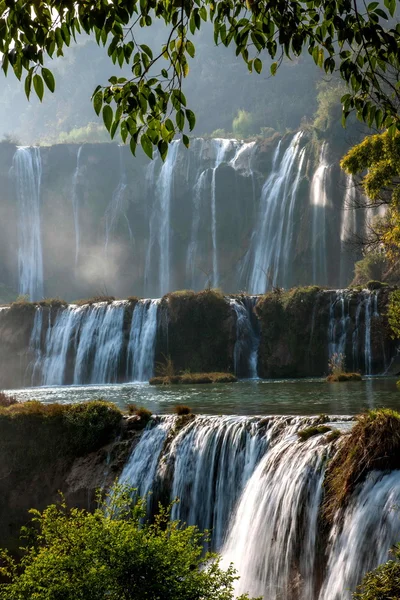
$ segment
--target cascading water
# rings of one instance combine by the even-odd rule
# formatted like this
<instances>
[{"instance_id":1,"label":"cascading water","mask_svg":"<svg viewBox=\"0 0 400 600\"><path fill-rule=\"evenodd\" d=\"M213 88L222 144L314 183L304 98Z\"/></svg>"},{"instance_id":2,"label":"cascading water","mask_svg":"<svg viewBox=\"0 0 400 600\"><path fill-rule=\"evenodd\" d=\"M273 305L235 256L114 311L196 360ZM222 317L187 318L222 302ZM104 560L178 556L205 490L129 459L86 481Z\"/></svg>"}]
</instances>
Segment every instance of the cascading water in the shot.
<instances>
[{"instance_id":1,"label":"cascading water","mask_svg":"<svg viewBox=\"0 0 400 600\"><path fill-rule=\"evenodd\" d=\"M299 440L297 431L319 422L316 417L219 417L197 416L182 424L177 417L154 417L125 465L120 481L136 487L141 495L153 491L148 510L154 510L160 497L165 503L178 497L180 501L173 508L173 517L211 531L212 547L222 552L224 567L232 561L240 576L235 588L238 594L244 592L270 600L348 600L364 573L387 559L389 548L400 539L400 521L394 508L400 501L400 475L397 471L390 474L373 473L356 489L342 515L336 515L331 531L325 532L320 527L323 493L323 482L327 460L335 452L335 442L329 442L326 434L314 436L304 442ZM349 418L331 417L329 425L345 432L351 425Z\"/></svg>"},{"instance_id":2,"label":"cascading water","mask_svg":"<svg viewBox=\"0 0 400 600\"><path fill-rule=\"evenodd\" d=\"M107 253L110 238L118 225L119 219L123 218L127 225L129 237L131 240L133 237L132 231L125 211L125 207L127 183L127 176L123 153L123 146L119 146L119 156L120 174L118 184L113 193L112 198L105 212L105 252Z\"/></svg>"},{"instance_id":3,"label":"cascading water","mask_svg":"<svg viewBox=\"0 0 400 600\"><path fill-rule=\"evenodd\" d=\"M357 371L362 365L363 372L367 375L372 375L373 361L371 338L371 328L372 318L379 318L378 301L378 293L365 290L355 296L350 290L338 290L334 292L330 292L332 296L330 301L328 329L328 347L329 359L335 354L343 356L346 367ZM351 303L357 303L351 318ZM351 341L351 357L349 351L350 339Z\"/></svg>"},{"instance_id":4,"label":"cascading water","mask_svg":"<svg viewBox=\"0 0 400 600\"><path fill-rule=\"evenodd\" d=\"M207 184L208 171L202 171L196 182L193 192L193 216L191 230L191 234L186 261L186 276L190 284L190 289L197 289L197 279L198 279L196 271L197 267L196 261L198 256L199 236L202 210L203 208L203 197L205 193Z\"/></svg>"},{"instance_id":5,"label":"cascading water","mask_svg":"<svg viewBox=\"0 0 400 600\"><path fill-rule=\"evenodd\" d=\"M236 314L236 338L234 350L234 371L237 376L242 377L257 378L257 368L258 350L260 338L260 333L257 318L254 313L254 308L259 298L256 296L245 296L240 299L231 299L230 302Z\"/></svg>"},{"instance_id":6,"label":"cascading water","mask_svg":"<svg viewBox=\"0 0 400 600\"><path fill-rule=\"evenodd\" d=\"M330 167L327 161L328 145L325 141L321 148L319 163L312 180L310 193L310 197L312 213L312 241L313 245L312 252L312 271L313 283L321 285L327 283L328 279L326 254L327 236L327 230L326 209L328 205L327 186L327 181Z\"/></svg>"},{"instance_id":7,"label":"cascading water","mask_svg":"<svg viewBox=\"0 0 400 600\"><path fill-rule=\"evenodd\" d=\"M158 287L160 296L165 294L171 291L171 260L170 251L171 225L170 220L171 202L174 180L174 171L179 152L180 141L176 140L171 143L169 148L167 157L161 168L155 185L154 202L152 213L150 220L150 238L148 244L145 271L145 284L151 280L151 272L152 268L158 268ZM149 170L149 180L153 179L155 170L155 166L151 163L148 168Z\"/></svg>"},{"instance_id":8,"label":"cascading water","mask_svg":"<svg viewBox=\"0 0 400 600\"><path fill-rule=\"evenodd\" d=\"M128 380L137 381L147 381L153 376L158 310L160 299L154 300L139 300L134 308L128 345L127 376Z\"/></svg>"},{"instance_id":9,"label":"cascading water","mask_svg":"<svg viewBox=\"0 0 400 600\"><path fill-rule=\"evenodd\" d=\"M217 237L217 220L216 197L216 172L221 163L224 162L227 150L231 147L232 141L228 139L219 139L217 138L212 141L215 147L216 158L215 156L215 164L212 170L211 183L211 222L212 244L212 284L214 288L219 286L218 250Z\"/></svg>"},{"instance_id":10,"label":"cascading water","mask_svg":"<svg viewBox=\"0 0 400 600\"><path fill-rule=\"evenodd\" d=\"M79 253L80 249L80 196L78 192L78 185L81 167L81 156L83 145L78 148L77 154L76 167L73 175L72 182L72 193L71 193L73 213L74 224L75 234L75 266L78 262Z\"/></svg>"},{"instance_id":11,"label":"cascading water","mask_svg":"<svg viewBox=\"0 0 400 600\"><path fill-rule=\"evenodd\" d=\"M252 293L264 293L270 284L275 285L280 281L280 274L282 251L285 238L283 227L292 227L291 223L287 223L284 217L294 201L300 176L291 181L300 150L300 142L303 132L298 132L293 139L279 162L281 144L280 141L273 156L272 171L264 184L261 195L257 224L252 236L249 249L250 257L249 261L250 267L250 272L248 288ZM283 260L291 260L290 256L285 256Z\"/></svg>"},{"instance_id":12,"label":"cascading water","mask_svg":"<svg viewBox=\"0 0 400 600\"><path fill-rule=\"evenodd\" d=\"M43 265L41 231L41 188L42 166L40 150L38 147L18 147L14 155L13 162L13 173L15 181L18 210L18 254L19 276L19 294L29 295L30 300L37 300L43 298Z\"/></svg>"}]
</instances>

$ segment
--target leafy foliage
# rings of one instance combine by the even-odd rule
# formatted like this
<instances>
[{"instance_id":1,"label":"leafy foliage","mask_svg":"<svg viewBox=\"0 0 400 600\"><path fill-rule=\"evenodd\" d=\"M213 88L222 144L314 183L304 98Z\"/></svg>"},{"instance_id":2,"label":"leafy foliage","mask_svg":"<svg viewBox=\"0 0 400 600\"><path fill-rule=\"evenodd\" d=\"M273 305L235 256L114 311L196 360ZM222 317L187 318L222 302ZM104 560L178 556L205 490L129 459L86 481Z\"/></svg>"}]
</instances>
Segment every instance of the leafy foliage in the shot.
<instances>
[{"instance_id":1,"label":"leafy foliage","mask_svg":"<svg viewBox=\"0 0 400 600\"><path fill-rule=\"evenodd\" d=\"M395 290L390 293L389 297L388 310L388 321L392 331L394 338L400 338L400 290Z\"/></svg>"},{"instance_id":2,"label":"leafy foliage","mask_svg":"<svg viewBox=\"0 0 400 600\"><path fill-rule=\"evenodd\" d=\"M396 545L392 550L392 559L381 565L376 569L366 574L361 584L353 596L357 600L387 600L391 598L400 598L400 545Z\"/></svg>"},{"instance_id":3,"label":"leafy foliage","mask_svg":"<svg viewBox=\"0 0 400 600\"><path fill-rule=\"evenodd\" d=\"M69 510L63 500L59 505L50 506L42 512L32 510L34 529L28 532L27 541L21 562L17 564L7 553L2 553L0 599L21 600L28 597L46 600L136 600L166 598L177 600L229 600L234 598L233 584L236 577L232 567L222 571L217 555L203 554L203 536L195 527L184 528L177 521L170 521L170 511L161 509L152 524L144 522L146 499L131 500L132 489L117 487L112 495L93 514L74 508ZM241 596L239 600L245 600L249 596Z\"/></svg>"},{"instance_id":4,"label":"leafy foliage","mask_svg":"<svg viewBox=\"0 0 400 600\"><path fill-rule=\"evenodd\" d=\"M41 101L47 88L52 93L57 85L52 73L45 65L45 57L61 56L79 33L94 34L98 44L105 46L114 64L131 66L132 78L111 76L107 87L98 86L92 96L94 108L112 137L119 131L123 142L129 141L133 154L139 142L147 155L152 158L154 147L165 158L169 143L179 131L185 145L189 145L188 133L195 127L195 115L188 106L181 84L189 73L189 64L195 55L193 37L204 21L213 22L215 43L235 47L237 55L242 57L250 71L261 73L263 68L261 53L266 50L273 60L269 71L274 76L284 57L298 57L306 48L316 64L330 74L337 70L349 86L348 93L342 96L343 122L352 111L369 124L394 130L400 126L398 111L399 91L392 73L398 68L400 25L387 28L387 18L395 14L396 0L384 0L385 10L375 1L362 9L347 0L315 0L291 3L274 0L240 2L233 0L183 0L179 2L165 2L154 0L113 0L89 0L79 3L51 0L45 1L1 0L0 5L0 51L3 55L2 69L6 74L11 67L18 79L24 78L25 92L29 99L32 88ZM164 44L155 51L136 39L137 27L151 27L155 19L161 19L169 30Z\"/></svg>"}]
</instances>

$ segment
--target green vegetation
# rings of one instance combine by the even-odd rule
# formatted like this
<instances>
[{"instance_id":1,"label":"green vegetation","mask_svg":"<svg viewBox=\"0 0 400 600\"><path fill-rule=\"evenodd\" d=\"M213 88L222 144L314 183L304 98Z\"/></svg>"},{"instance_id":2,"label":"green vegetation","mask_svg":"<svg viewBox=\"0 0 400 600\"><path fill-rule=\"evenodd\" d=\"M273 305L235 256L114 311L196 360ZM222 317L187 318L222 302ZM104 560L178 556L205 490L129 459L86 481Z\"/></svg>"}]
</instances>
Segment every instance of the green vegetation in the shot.
<instances>
[{"instance_id":1,"label":"green vegetation","mask_svg":"<svg viewBox=\"0 0 400 600\"><path fill-rule=\"evenodd\" d=\"M330 427L326 425L315 425L308 427L298 431L297 434L300 440L303 442L314 436L326 433L331 431L331 427Z\"/></svg>"},{"instance_id":2,"label":"green vegetation","mask_svg":"<svg viewBox=\"0 0 400 600\"><path fill-rule=\"evenodd\" d=\"M170 510L161 509L152 523L146 522L146 499L131 500L132 489L124 488L114 488L113 495L108 498L92 513L74 508L69 510L63 498L58 505L51 505L42 512L32 510L33 524L23 550L22 560L17 563L6 553L2 553L0 598L6 600L21 600L25 598L76 600L135 600L163 598L178 600L193 600L198 597L207 600L234 600L233 584L236 577L232 567L222 571L217 555L203 553L204 536L194 527L184 527L178 522L170 520ZM237 600L245 600L249 596L242 596Z\"/></svg>"},{"instance_id":3,"label":"green vegetation","mask_svg":"<svg viewBox=\"0 0 400 600\"><path fill-rule=\"evenodd\" d=\"M248 138L256 132L254 122L254 118L252 114L245 110L239 109L237 115L233 120L232 126L233 132L235 137L240 138Z\"/></svg>"},{"instance_id":4,"label":"green vegetation","mask_svg":"<svg viewBox=\"0 0 400 600\"><path fill-rule=\"evenodd\" d=\"M18 403L18 400L14 397L7 394L2 391L0 391L0 407L2 407L6 408L13 405Z\"/></svg>"},{"instance_id":5,"label":"green vegetation","mask_svg":"<svg viewBox=\"0 0 400 600\"><path fill-rule=\"evenodd\" d=\"M400 414L390 409L377 409L358 416L356 424L340 446L337 452L331 460L325 478L325 491L324 514L328 521L332 520L337 511L346 505L356 485L362 482L372 470L391 470L400 468Z\"/></svg>"},{"instance_id":6,"label":"green vegetation","mask_svg":"<svg viewBox=\"0 0 400 600\"><path fill-rule=\"evenodd\" d=\"M161 306L167 308L169 316L168 336L164 336L157 347L156 362L162 360L165 364L164 371L160 371L160 362L158 362L158 373L162 376L172 376L187 372L192 373L231 372L233 368L234 325L231 308L221 291L212 289L207 289L198 293L186 290L171 293L163 297ZM173 356L173 364L168 364L169 356Z\"/></svg>"},{"instance_id":7,"label":"green vegetation","mask_svg":"<svg viewBox=\"0 0 400 600\"><path fill-rule=\"evenodd\" d=\"M345 358L343 354L334 353L329 360L328 365L330 372L327 378L327 382L341 382L356 381L360 381L363 379L359 373L351 373L346 371L345 366Z\"/></svg>"},{"instance_id":8,"label":"green vegetation","mask_svg":"<svg viewBox=\"0 0 400 600\"><path fill-rule=\"evenodd\" d=\"M394 290L389 293L388 314L388 321L392 331L392 338L400 338L400 290Z\"/></svg>"},{"instance_id":9,"label":"green vegetation","mask_svg":"<svg viewBox=\"0 0 400 600\"><path fill-rule=\"evenodd\" d=\"M39 99L43 99L45 88L54 93L56 83L53 73L44 65L46 57L62 56L81 31L94 35L97 43L106 47L108 55L114 64L130 66L129 77L114 75L109 78L109 85L96 87L92 96L95 112L102 116L105 127L113 138L119 132L123 141L129 141L133 154L139 142L147 156L152 157L154 148L165 158L169 144L178 132L182 133L183 144L189 145L188 133L195 127L195 117L182 90L183 81L189 74L189 65L197 52L192 39L205 21L213 21L214 43L233 47L251 72L261 73L264 65L260 57L265 50L272 60L269 71L275 75L285 56L297 60L306 48L316 64L328 74L338 72L347 84L347 93L341 98L343 123L352 110L371 127L396 129L399 122L398 108L399 91L392 81L392 72L397 72L400 30L388 26L388 18L393 17L396 9L396 0L385 0L386 13L381 5L372 3L363 11L343 2L323 6L316 0L307 3L283 4L277 0L244 3L227 0L217 4L210 0L192 3L114 2L101 1L81 4L31 0L25 3L7 2L0 4L0 20L4 25L0 31L0 51L4 57L1 65L5 74L11 68L19 80L24 79L24 88L28 99L33 89ZM136 41L137 28L154 27L154 20L161 20L167 28L162 42L157 38L154 51L147 45Z\"/></svg>"},{"instance_id":10,"label":"green vegetation","mask_svg":"<svg viewBox=\"0 0 400 600\"><path fill-rule=\"evenodd\" d=\"M374 570L365 575L361 584L357 589L357 592L352 596L356 600L383 600L396 599L400 597L400 545L396 545L391 551L392 558L387 562L381 565Z\"/></svg>"},{"instance_id":11,"label":"green vegetation","mask_svg":"<svg viewBox=\"0 0 400 600\"><path fill-rule=\"evenodd\" d=\"M370 252L367 252L361 260L355 263L354 278L351 284L353 286L359 285L363 286L372 280L379 281L384 281L387 272L389 267L386 255L380 250L374 250Z\"/></svg>"},{"instance_id":12,"label":"green vegetation","mask_svg":"<svg viewBox=\"0 0 400 600\"><path fill-rule=\"evenodd\" d=\"M231 373L210 372L208 373L185 373L168 376L157 376L150 379L149 383L153 385L188 384L206 384L229 383L237 382L237 377Z\"/></svg>"},{"instance_id":13,"label":"green vegetation","mask_svg":"<svg viewBox=\"0 0 400 600\"><path fill-rule=\"evenodd\" d=\"M8 406L0 406L0 452L7 464L12 465L19 462L29 468L33 465L37 468L41 463L52 462L60 458L73 458L94 450L105 444L116 435L121 425L122 413L114 404L99 400L76 404L45 404L38 401L33 401L12 403ZM27 441L22 450L20 442L22 438Z\"/></svg>"},{"instance_id":14,"label":"green vegetation","mask_svg":"<svg viewBox=\"0 0 400 600\"><path fill-rule=\"evenodd\" d=\"M138 407L134 404L129 404L126 408L129 416L136 416L140 418L140 420L144 422L144 423L148 423L152 415L152 412L144 407Z\"/></svg>"},{"instance_id":15,"label":"green vegetation","mask_svg":"<svg viewBox=\"0 0 400 600\"><path fill-rule=\"evenodd\" d=\"M95 296L91 297L91 298L78 300L73 303L79 306L87 305L91 305L96 303L105 302L109 304L116 300L117 299L113 296L108 296L98 295L100 296Z\"/></svg>"}]
</instances>

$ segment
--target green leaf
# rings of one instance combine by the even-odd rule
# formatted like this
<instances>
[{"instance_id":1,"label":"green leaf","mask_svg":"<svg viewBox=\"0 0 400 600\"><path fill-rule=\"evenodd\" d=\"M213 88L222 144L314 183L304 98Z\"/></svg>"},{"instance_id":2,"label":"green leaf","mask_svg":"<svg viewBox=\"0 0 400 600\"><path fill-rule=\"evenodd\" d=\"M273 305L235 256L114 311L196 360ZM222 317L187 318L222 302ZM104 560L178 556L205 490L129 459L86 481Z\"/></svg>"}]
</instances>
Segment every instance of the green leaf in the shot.
<instances>
[{"instance_id":1,"label":"green leaf","mask_svg":"<svg viewBox=\"0 0 400 600\"><path fill-rule=\"evenodd\" d=\"M35 91L40 101L42 101L44 93L44 86L43 81L40 75L36 73L33 77L33 83Z\"/></svg>"},{"instance_id":2,"label":"green leaf","mask_svg":"<svg viewBox=\"0 0 400 600\"><path fill-rule=\"evenodd\" d=\"M176 114L176 122L179 129L180 130L182 131L184 128L185 117L184 116L183 110L179 110Z\"/></svg>"},{"instance_id":3,"label":"green leaf","mask_svg":"<svg viewBox=\"0 0 400 600\"><path fill-rule=\"evenodd\" d=\"M189 124L190 131L192 131L194 129L196 122L195 114L190 110L188 109L186 109L185 113Z\"/></svg>"},{"instance_id":4,"label":"green leaf","mask_svg":"<svg viewBox=\"0 0 400 600\"><path fill-rule=\"evenodd\" d=\"M33 71L33 68L31 68L28 73L25 79L25 93L27 97L28 101L30 96L32 84Z\"/></svg>"},{"instance_id":5,"label":"green leaf","mask_svg":"<svg viewBox=\"0 0 400 600\"><path fill-rule=\"evenodd\" d=\"M278 64L279 63L275 62L271 64L270 71L273 76L276 74L278 66Z\"/></svg>"},{"instance_id":6,"label":"green leaf","mask_svg":"<svg viewBox=\"0 0 400 600\"><path fill-rule=\"evenodd\" d=\"M178 102L184 106L186 106L186 99L184 95L180 89L176 89L172 91L172 96L178 100Z\"/></svg>"},{"instance_id":7,"label":"green leaf","mask_svg":"<svg viewBox=\"0 0 400 600\"><path fill-rule=\"evenodd\" d=\"M255 58L253 64L255 71L259 74L261 73L262 69L262 62L259 58Z\"/></svg>"},{"instance_id":8,"label":"green leaf","mask_svg":"<svg viewBox=\"0 0 400 600\"><path fill-rule=\"evenodd\" d=\"M111 107L107 104L106 104L103 109L102 116L103 114L103 121L105 126L108 131L110 131L113 119L113 111Z\"/></svg>"},{"instance_id":9,"label":"green leaf","mask_svg":"<svg viewBox=\"0 0 400 600\"><path fill-rule=\"evenodd\" d=\"M42 74L43 79L47 87L50 91L50 92L54 93L55 89L55 81L54 77L52 73L49 69L43 67L41 72Z\"/></svg>"},{"instance_id":10,"label":"green leaf","mask_svg":"<svg viewBox=\"0 0 400 600\"><path fill-rule=\"evenodd\" d=\"M151 159L153 158L153 146L150 140L146 134L143 134L141 137L140 142L143 150L147 156Z\"/></svg>"},{"instance_id":11,"label":"green leaf","mask_svg":"<svg viewBox=\"0 0 400 600\"><path fill-rule=\"evenodd\" d=\"M147 55L151 60L153 59L153 55L152 51L149 46L148 46L145 44L141 44L140 47Z\"/></svg>"},{"instance_id":12,"label":"green leaf","mask_svg":"<svg viewBox=\"0 0 400 600\"><path fill-rule=\"evenodd\" d=\"M194 58L195 54L195 48L193 44L189 39L186 43L186 49L188 53L191 58Z\"/></svg>"},{"instance_id":13,"label":"green leaf","mask_svg":"<svg viewBox=\"0 0 400 600\"><path fill-rule=\"evenodd\" d=\"M99 115L102 108L103 102L103 92L100 90L95 93L93 100L94 109L97 115Z\"/></svg>"},{"instance_id":14,"label":"green leaf","mask_svg":"<svg viewBox=\"0 0 400 600\"><path fill-rule=\"evenodd\" d=\"M184 134L182 137L183 142L186 147L189 148L190 144L190 141L188 136Z\"/></svg>"}]
</instances>

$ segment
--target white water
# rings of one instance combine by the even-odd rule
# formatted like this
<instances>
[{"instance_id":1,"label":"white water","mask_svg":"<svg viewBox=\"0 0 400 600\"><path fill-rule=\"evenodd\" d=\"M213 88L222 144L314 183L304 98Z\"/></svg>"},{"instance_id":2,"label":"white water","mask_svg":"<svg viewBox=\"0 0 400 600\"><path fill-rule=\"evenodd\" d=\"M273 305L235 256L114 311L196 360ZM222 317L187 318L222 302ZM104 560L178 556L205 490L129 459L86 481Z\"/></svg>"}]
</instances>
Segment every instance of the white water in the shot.
<instances>
[{"instance_id":1,"label":"white water","mask_svg":"<svg viewBox=\"0 0 400 600\"><path fill-rule=\"evenodd\" d=\"M326 209L328 205L327 186L327 181L330 167L327 161L328 145L325 141L321 148L319 164L314 174L311 184L310 196L312 219L312 227L311 231L313 248L312 257L312 269L313 283L320 285L326 284L328 280L327 261L326 255L327 251L327 222Z\"/></svg>"},{"instance_id":2,"label":"white water","mask_svg":"<svg viewBox=\"0 0 400 600\"><path fill-rule=\"evenodd\" d=\"M159 295L161 296L172 290L170 245L171 237L171 203L174 181L174 171L179 152L180 141L176 140L171 143L169 148L167 157L160 170L155 183L154 196L154 202L150 222L150 237L147 250L145 270L145 283L151 282L152 269L155 268L158 272L158 285ZM155 160L148 166L148 172L147 176L150 184L154 182L155 174Z\"/></svg>"},{"instance_id":3,"label":"white water","mask_svg":"<svg viewBox=\"0 0 400 600\"><path fill-rule=\"evenodd\" d=\"M119 146L119 158L120 172L118 184L114 191L110 202L105 212L105 251L107 255L109 242L112 235L115 231L121 218L126 222L130 240L133 236L125 208L126 200L127 176L123 153L123 146Z\"/></svg>"},{"instance_id":4,"label":"white water","mask_svg":"<svg viewBox=\"0 0 400 600\"><path fill-rule=\"evenodd\" d=\"M193 190L193 212L190 241L188 247L186 262L186 278L189 283L190 289L197 289L198 274L199 268L197 262L199 258L198 252L199 246L199 237L202 212L204 208L203 203L203 197L205 193L207 184L208 171L206 170L201 172L201 173L197 180Z\"/></svg>"},{"instance_id":5,"label":"white water","mask_svg":"<svg viewBox=\"0 0 400 600\"><path fill-rule=\"evenodd\" d=\"M279 281L282 249L284 241L283 228L288 225L284 217L287 211L293 203L300 177L296 177L293 184L292 179L300 149L299 143L303 132L297 132L280 161L280 141L274 153L271 173L265 182L262 190L257 221L250 243L249 253L250 257L250 271L248 288L253 294L264 293L271 284L276 286ZM287 255L283 260L292 260Z\"/></svg>"},{"instance_id":6,"label":"white water","mask_svg":"<svg viewBox=\"0 0 400 600\"><path fill-rule=\"evenodd\" d=\"M78 193L78 185L81 167L80 160L83 146L78 147L77 156L76 166L72 180L72 191L71 195L72 203L74 224L75 234L75 266L78 262L79 253L80 249L80 197Z\"/></svg>"},{"instance_id":7,"label":"white water","mask_svg":"<svg viewBox=\"0 0 400 600\"><path fill-rule=\"evenodd\" d=\"M257 296L251 297L244 296L242 299L231 299L230 302L236 314L236 338L234 350L234 372L239 377L257 378L257 373L258 350L260 338L259 328L257 326L257 318L253 312L256 304L259 298Z\"/></svg>"},{"instance_id":8,"label":"white water","mask_svg":"<svg viewBox=\"0 0 400 600\"><path fill-rule=\"evenodd\" d=\"M212 244L212 286L215 288L219 286L220 279L218 261L218 251L217 228L217 217L216 194L216 173L219 166L225 159L225 155L232 145L232 140L222 138L220 139L217 138L212 140L215 148L215 164L212 170L211 183L211 222Z\"/></svg>"},{"instance_id":9,"label":"white water","mask_svg":"<svg viewBox=\"0 0 400 600\"><path fill-rule=\"evenodd\" d=\"M366 290L357 295L357 304L353 320L350 314L350 307L355 298L350 290L338 290L332 293L330 304L328 330L328 347L329 359L334 354L342 354L345 358L345 365L347 369L358 370L362 361L363 373L371 376L373 368L372 333L371 328L372 318L379 318L378 301L378 292ZM346 355L346 348L351 337L351 356ZM360 361L360 356L364 358Z\"/></svg>"},{"instance_id":10,"label":"white water","mask_svg":"<svg viewBox=\"0 0 400 600\"><path fill-rule=\"evenodd\" d=\"M147 381L153 376L157 325L158 308L160 303L160 299L154 300L139 300L134 309L132 320L129 340L128 344L127 379L133 381Z\"/></svg>"},{"instance_id":11,"label":"white water","mask_svg":"<svg viewBox=\"0 0 400 600\"><path fill-rule=\"evenodd\" d=\"M326 539L319 525L326 458L334 452L334 444L327 443L326 434L314 436L304 443L298 440L297 431L315 422L314 417L219 417L197 416L173 434L176 417L155 418L148 426L124 467L120 480L137 488L141 495L153 490L151 511L161 497L165 502L179 496L179 503L174 505L173 518L211 530L213 547L222 551L224 567L233 562L241 577L236 586L236 593L249 592L250 596L261 596L265 600L350 600L351 594L365 573L387 559L390 547L400 539L400 521L396 507L400 501L400 472L384 475L374 472L357 488L344 512L342 521L338 515ZM346 420L332 417L331 425L345 431L350 425Z\"/></svg>"},{"instance_id":12,"label":"white water","mask_svg":"<svg viewBox=\"0 0 400 600\"><path fill-rule=\"evenodd\" d=\"M13 162L13 171L16 189L18 212L18 255L19 277L19 294L29 295L30 300L37 300L43 298L43 265L41 231L41 188L42 166L40 150L38 147L18 147L14 155Z\"/></svg>"}]
</instances>

